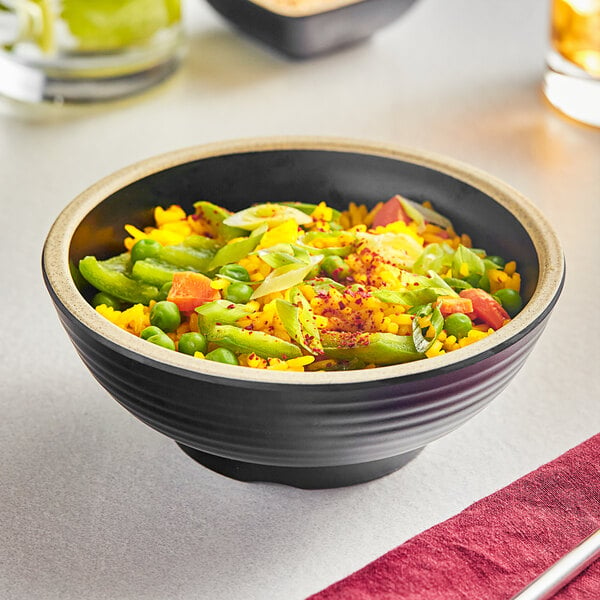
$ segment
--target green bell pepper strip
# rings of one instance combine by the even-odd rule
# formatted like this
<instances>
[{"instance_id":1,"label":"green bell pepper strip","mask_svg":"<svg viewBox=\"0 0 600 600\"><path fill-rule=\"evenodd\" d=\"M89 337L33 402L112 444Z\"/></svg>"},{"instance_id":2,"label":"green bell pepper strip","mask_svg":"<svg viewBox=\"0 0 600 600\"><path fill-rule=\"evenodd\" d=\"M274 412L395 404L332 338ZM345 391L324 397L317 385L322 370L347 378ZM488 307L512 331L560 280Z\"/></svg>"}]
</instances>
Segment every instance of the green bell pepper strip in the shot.
<instances>
[{"instance_id":1,"label":"green bell pepper strip","mask_svg":"<svg viewBox=\"0 0 600 600\"><path fill-rule=\"evenodd\" d=\"M263 358L274 358L287 359L296 358L302 355L300 348L294 344L283 340L275 336L259 331L252 331L244 329L231 325L216 325L206 333L208 341L228 349L238 354L249 354L254 353Z\"/></svg>"},{"instance_id":2,"label":"green bell pepper strip","mask_svg":"<svg viewBox=\"0 0 600 600\"><path fill-rule=\"evenodd\" d=\"M400 291L382 290L373 292L372 295L382 301L386 303L401 304L405 306L411 306L427 304L435 301L439 295L434 288L428 287L423 287L412 290Z\"/></svg>"},{"instance_id":3,"label":"green bell pepper strip","mask_svg":"<svg viewBox=\"0 0 600 600\"><path fill-rule=\"evenodd\" d=\"M205 334L218 323L221 324L232 324L242 317L253 311L244 304L236 304L226 300L217 300L215 301L206 303L194 309L198 315L198 325L201 332Z\"/></svg>"},{"instance_id":4,"label":"green bell pepper strip","mask_svg":"<svg viewBox=\"0 0 600 600\"><path fill-rule=\"evenodd\" d=\"M301 327L304 333L306 344L312 353L322 354L323 350L322 344L320 338L320 332L316 324L316 319L310 303L298 288L293 288L290 292L290 301L300 309L298 315Z\"/></svg>"},{"instance_id":5,"label":"green bell pepper strip","mask_svg":"<svg viewBox=\"0 0 600 600\"><path fill-rule=\"evenodd\" d=\"M243 258L247 257L250 253L254 251L256 247L260 242L262 235L256 235L234 241L220 248L212 259L208 266L208 270L211 271L228 264L236 263Z\"/></svg>"},{"instance_id":6,"label":"green bell pepper strip","mask_svg":"<svg viewBox=\"0 0 600 600\"><path fill-rule=\"evenodd\" d=\"M209 266L213 258L214 253L208 250L200 250L181 244L176 245L163 246L158 257L161 260L184 269L191 269L205 274L209 272Z\"/></svg>"},{"instance_id":7,"label":"green bell pepper strip","mask_svg":"<svg viewBox=\"0 0 600 600\"><path fill-rule=\"evenodd\" d=\"M294 341L309 351L311 350L306 346L305 336L300 323L299 316L299 308L291 303L281 299L276 299L276 307L277 313L286 331Z\"/></svg>"},{"instance_id":8,"label":"green bell pepper strip","mask_svg":"<svg viewBox=\"0 0 600 600\"><path fill-rule=\"evenodd\" d=\"M430 339L425 338L419 324L418 318L414 318L412 322L413 339L415 348L420 352L424 353L429 350L443 329L444 325L444 319L439 309L429 304L422 308L416 315L416 317L423 317L431 314L431 323L434 328L435 332L434 336Z\"/></svg>"},{"instance_id":9,"label":"green bell pepper strip","mask_svg":"<svg viewBox=\"0 0 600 600\"><path fill-rule=\"evenodd\" d=\"M285 329L292 339L313 355L319 355L323 353L323 349L320 337L320 333L316 325L313 311L309 303L300 291L296 289L291 292L291 303L281 299L276 299L276 307L278 315Z\"/></svg>"},{"instance_id":10,"label":"green bell pepper strip","mask_svg":"<svg viewBox=\"0 0 600 600\"><path fill-rule=\"evenodd\" d=\"M184 246L187 246L197 250L206 250L215 252L222 246L219 242L215 240L202 235L193 234L186 237L182 242Z\"/></svg>"},{"instance_id":11,"label":"green bell pepper strip","mask_svg":"<svg viewBox=\"0 0 600 600\"><path fill-rule=\"evenodd\" d=\"M230 226L223 222L233 214L224 208L207 201L199 201L194 204L196 218L201 218L209 224L216 232L218 237L226 241L239 237L244 237L248 235L248 231L241 228Z\"/></svg>"},{"instance_id":12,"label":"green bell pepper strip","mask_svg":"<svg viewBox=\"0 0 600 600\"><path fill-rule=\"evenodd\" d=\"M131 257L129 253L125 252L124 253L111 257L103 261L101 261L104 266L111 269L122 273L129 274L131 266Z\"/></svg>"},{"instance_id":13,"label":"green bell pepper strip","mask_svg":"<svg viewBox=\"0 0 600 600\"><path fill-rule=\"evenodd\" d=\"M88 282L82 275L74 261L70 259L69 264L69 270L74 283L79 291L85 290L83 289L88 286Z\"/></svg>"},{"instance_id":14,"label":"green bell pepper strip","mask_svg":"<svg viewBox=\"0 0 600 600\"><path fill-rule=\"evenodd\" d=\"M134 280L126 274L123 264L122 255L106 261L99 261L93 256L86 256L79 263L79 271L86 280L98 290L112 295L124 301L135 304L141 303L146 305L159 295L159 289L155 286L142 282Z\"/></svg>"},{"instance_id":15,"label":"green bell pepper strip","mask_svg":"<svg viewBox=\"0 0 600 600\"><path fill-rule=\"evenodd\" d=\"M131 274L134 279L159 287L172 281L174 273L193 269L180 267L154 258L146 258L148 259L139 260L135 262L132 268Z\"/></svg>"},{"instance_id":16,"label":"green bell pepper strip","mask_svg":"<svg viewBox=\"0 0 600 600\"><path fill-rule=\"evenodd\" d=\"M343 332L328 332L321 335L325 354L330 357L339 360L360 360L367 364L374 364L378 366L382 366L409 362L423 358L423 354L416 349L411 336L401 336L389 333L375 333L363 334L357 345L347 346L347 338Z\"/></svg>"}]
</instances>

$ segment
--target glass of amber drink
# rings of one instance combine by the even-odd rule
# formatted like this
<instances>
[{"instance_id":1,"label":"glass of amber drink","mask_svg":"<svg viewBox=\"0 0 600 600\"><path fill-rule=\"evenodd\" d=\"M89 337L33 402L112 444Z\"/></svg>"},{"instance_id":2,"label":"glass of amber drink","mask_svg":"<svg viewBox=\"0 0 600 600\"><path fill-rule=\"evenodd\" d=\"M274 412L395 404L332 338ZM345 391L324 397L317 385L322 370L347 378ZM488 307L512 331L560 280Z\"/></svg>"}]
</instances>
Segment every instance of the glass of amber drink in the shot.
<instances>
[{"instance_id":1,"label":"glass of amber drink","mask_svg":"<svg viewBox=\"0 0 600 600\"><path fill-rule=\"evenodd\" d=\"M588 124L600 127L600 0L552 0L551 21L551 46L547 59L547 67L544 80L544 92L550 103L567 115Z\"/></svg>"},{"instance_id":2,"label":"glass of amber drink","mask_svg":"<svg viewBox=\"0 0 600 600\"><path fill-rule=\"evenodd\" d=\"M138 92L163 80L175 70L180 58L183 38L181 24L181 0L0 0L0 94L22 101L88 102L118 98Z\"/></svg>"}]
</instances>

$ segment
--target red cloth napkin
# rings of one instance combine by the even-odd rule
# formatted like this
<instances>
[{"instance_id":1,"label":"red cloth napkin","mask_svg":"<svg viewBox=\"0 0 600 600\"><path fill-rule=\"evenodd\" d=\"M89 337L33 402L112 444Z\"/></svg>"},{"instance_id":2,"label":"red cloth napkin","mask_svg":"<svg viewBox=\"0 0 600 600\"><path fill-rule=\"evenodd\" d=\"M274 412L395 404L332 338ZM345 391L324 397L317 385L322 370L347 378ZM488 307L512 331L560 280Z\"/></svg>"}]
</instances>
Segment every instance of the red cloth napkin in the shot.
<instances>
[{"instance_id":1,"label":"red cloth napkin","mask_svg":"<svg viewBox=\"0 0 600 600\"><path fill-rule=\"evenodd\" d=\"M457 515L425 531L346 578L310 597L311 600L507 600L600 526L600 433L565 454L491 495L475 503ZM600 600L600 561L596 561L556 595L556 600Z\"/></svg>"}]
</instances>

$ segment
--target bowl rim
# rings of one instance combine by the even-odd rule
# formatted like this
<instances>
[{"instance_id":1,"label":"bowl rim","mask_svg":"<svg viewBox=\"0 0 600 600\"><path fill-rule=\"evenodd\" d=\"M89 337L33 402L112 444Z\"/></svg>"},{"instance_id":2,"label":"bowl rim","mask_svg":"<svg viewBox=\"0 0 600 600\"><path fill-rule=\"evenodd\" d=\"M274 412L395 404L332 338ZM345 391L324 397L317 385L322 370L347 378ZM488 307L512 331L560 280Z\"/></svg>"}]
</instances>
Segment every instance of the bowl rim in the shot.
<instances>
[{"instance_id":1,"label":"bowl rim","mask_svg":"<svg viewBox=\"0 0 600 600\"><path fill-rule=\"evenodd\" d=\"M559 297L565 278L564 251L556 233L540 209L518 191L499 179L473 166L437 153L381 142L335 137L313 136L279 136L274 137L242 138L187 147L141 160L104 177L74 198L60 213L49 230L42 253L42 270L47 287L55 302L106 345L119 347L119 351L137 361L193 378L218 381L228 380L230 385L244 385L249 383L273 385L351 385L394 379L410 380L439 375L466 367L493 355L516 343L545 320ZM74 232L89 212L109 196L137 180L185 163L225 155L290 150L326 151L370 155L398 160L436 170L479 189L515 216L532 240L539 262L538 283L530 300L519 314L509 323L492 335L462 349L436 357L407 363L353 371L307 372L273 371L234 366L198 359L152 345L113 324L100 315L84 298L76 287L69 270L69 248Z\"/></svg>"}]
</instances>

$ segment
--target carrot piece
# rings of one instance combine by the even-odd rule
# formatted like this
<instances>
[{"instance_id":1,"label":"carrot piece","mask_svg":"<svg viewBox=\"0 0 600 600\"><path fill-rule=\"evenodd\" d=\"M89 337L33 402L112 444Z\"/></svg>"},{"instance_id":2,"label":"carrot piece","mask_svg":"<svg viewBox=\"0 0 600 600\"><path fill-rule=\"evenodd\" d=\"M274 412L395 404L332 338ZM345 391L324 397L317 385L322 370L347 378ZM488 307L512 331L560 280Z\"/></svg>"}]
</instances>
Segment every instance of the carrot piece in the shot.
<instances>
[{"instance_id":1,"label":"carrot piece","mask_svg":"<svg viewBox=\"0 0 600 600\"><path fill-rule=\"evenodd\" d=\"M211 279L200 273L188 271L184 272L176 272L173 277L173 283L168 295L167 300L174 302L182 313L189 314L193 312L195 308L203 304L220 299L221 296L219 291L211 287Z\"/></svg>"},{"instance_id":2,"label":"carrot piece","mask_svg":"<svg viewBox=\"0 0 600 600\"><path fill-rule=\"evenodd\" d=\"M437 300L437 305L441 313L445 317L454 313L461 313L469 315L473 312L473 304L470 298L456 297L442 297Z\"/></svg>"},{"instance_id":3,"label":"carrot piece","mask_svg":"<svg viewBox=\"0 0 600 600\"><path fill-rule=\"evenodd\" d=\"M483 290L475 288L471 288L460 291L460 296L464 298L469 298L472 302L473 306L473 310L477 318L483 321L495 330L503 326L511 318L501 305L489 294Z\"/></svg>"}]
</instances>

